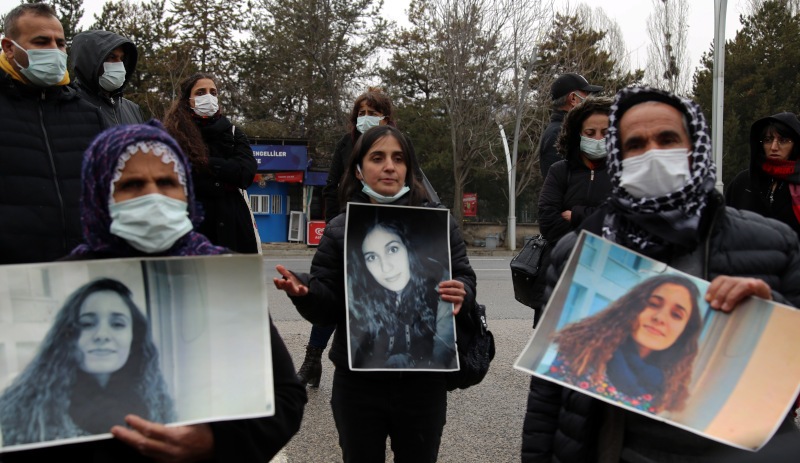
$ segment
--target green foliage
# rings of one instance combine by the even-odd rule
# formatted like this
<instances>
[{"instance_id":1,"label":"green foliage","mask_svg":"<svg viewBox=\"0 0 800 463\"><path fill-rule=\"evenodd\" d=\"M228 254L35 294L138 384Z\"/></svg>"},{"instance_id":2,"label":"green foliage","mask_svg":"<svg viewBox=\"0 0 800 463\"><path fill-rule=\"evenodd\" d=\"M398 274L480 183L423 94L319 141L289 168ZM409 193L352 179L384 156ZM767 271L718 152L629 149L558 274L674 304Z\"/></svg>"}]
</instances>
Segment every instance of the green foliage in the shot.
<instances>
[{"instance_id":1,"label":"green foliage","mask_svg":"<svg viewBox=\"0 0 800 463\"><path fill-rule=\"evenodd\" d=\"M749 133L751 124L758 119L783 111L797 112L800 107L800 57L800 14L793 13L787 2L781 0L765 1L750 15L741 17L742 27L733 40L726 42L724 103L723 162L722 174L724 183L728 184L737 173L749 167ZM703 56L702 67L695 72L693 93L696 100L704 109L710 124L712 113L713 49Z\"/></svg>"},{"instance_id":2,"label":"green foliage","mask_svg":"<svg viewBox=\"0 0 800 463\"><path fill-rule=\"evenodd\" d=\"M176 32L176 19L166 13L166 0L151 0L141 3L128 0L108 1L99 16L95 15L95 22L90 29L108 30L129 38L137 47L139 57L136 72L126 88L126 97L139 104L146 118L153 117L162 118L172 100L178 96L180 81L198 70L192 58L192 46L180 40Z\"/></svg>"},{"instance_id":3,"label":"green foliage","mask_svg":"<svg viewBox=\"0 0 800 463\"><path fill-rule=\"evenodd\" d=\"M233 66L238 74L240 108L250 127L260 130L254 136L308 138L310 151L318 166L324 163L323 156L331 152L336 142L348 128L347 119L355 94L364 90L357 83L369 74L368 60L375 50L386 25L379 14L382 4L381 0L258 0L249 28L252 36L242 47Z\"/></svg>"}]
</instances>

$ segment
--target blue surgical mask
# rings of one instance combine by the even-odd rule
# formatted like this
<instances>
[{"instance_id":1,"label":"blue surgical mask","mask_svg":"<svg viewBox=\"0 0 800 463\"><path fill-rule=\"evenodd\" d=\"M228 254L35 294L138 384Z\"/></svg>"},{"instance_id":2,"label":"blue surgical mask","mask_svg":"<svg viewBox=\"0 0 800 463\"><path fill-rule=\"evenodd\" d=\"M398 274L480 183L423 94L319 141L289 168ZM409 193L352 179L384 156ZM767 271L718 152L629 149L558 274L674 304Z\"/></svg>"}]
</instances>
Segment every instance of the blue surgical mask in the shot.
<instances>
[{"instance_id":1,"label":"blue surgical mask","mask_svg":"<svg viewBox=\"0 0 800 463\"><path fill-rule=\"evenodd\" d=\"M607 154L605 139L594 139L580 135L580 151L584 153L589 160L597 160L605 158Z\"/></svg>"},{"instance_id":2,"label":"blue surgical mask","mask_svg":"<svg viewBox=\"0 0 800 463\"><path fill-rule=\"evenodd\" d=\"M385 119L385 116L372 116L366 115L357 117L357 121L356 126L357 130L361 133L366 133L370 129L379 125L381 120Z\"/></svg>"},{"instance_id":3,"label":"blue surgical mask","mask_svg":"<svg viewBox=\"0 0 800 463\"><path fill-rule=\"evenodd\" d=\"M366 194L380 204L386 204L391 203L395 201L403 196L410 191L410 188L406 185L403 186L398 193L392 196L386 196L379 193L375 191L370 187L361 179L362 187L362 192ZM363 176L361 169L359 165L356 166L358 172Z\"/></svg>"},{"instance_id":4,"label":"blue surgical mask","mask_svg":"<svg viewBox=\"0 0 800 463\"><path fill-rule=\"evenodd\" d=\"M26 50L14 41L10 40L16 47L26 53L28 57L28 68L23 68L20 66L19 72L33 84L40 87L50 87L58 84L63 80L67 70L67 54L58 48L36 49Z\"/></svg>"},{"instance_id":5,"label":"blue surgical mask","mask_svg":"<svg viewBox=\"0 0 800 463\"><path fill-rule=\"evenodd\" d=\"M117 203L110 203L109 208L110 216L112 220L110 228L111 233L124 239L134 248L146 253L158 253L168 250L180 238L191 231L193 227L188 217L188 202L168 197L158 193L153 193Z\"/></svg>"},{"instance_id":6,"label":"blue surgical mask","mask_svg":"<svg viewBox=\"0 0 800 463\"><path fill-rule=\"evenodd\" d=\"M123 62L103 62L104 72L99 79L99 84L105 91L112 92L122 87L125 81L126 75L126 70Z\"/></svg>"}]
</instances>

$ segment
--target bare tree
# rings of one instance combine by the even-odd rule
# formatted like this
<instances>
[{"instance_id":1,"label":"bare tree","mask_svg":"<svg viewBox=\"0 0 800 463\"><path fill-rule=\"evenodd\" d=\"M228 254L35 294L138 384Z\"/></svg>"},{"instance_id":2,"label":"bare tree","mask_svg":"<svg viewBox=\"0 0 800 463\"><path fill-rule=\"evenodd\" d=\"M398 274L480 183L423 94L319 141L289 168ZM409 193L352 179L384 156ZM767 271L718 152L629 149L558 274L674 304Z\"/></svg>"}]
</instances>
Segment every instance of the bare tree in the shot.
<instances>
[{"instance_id":1,"label":"bare tree","mask_svg":"<svg viewBox=\"0 0 800 463\"><path fill-rule=\"evenodd\" d=\"M647 68L645 72L645 80L651 85L679 94L685 94L689 91L690 77L690 66L687 45L689 6L687 0L652 0L654 9L648 18L647 25L650 42L648 49L649 58Z\"/></svg>"}]
</instances>

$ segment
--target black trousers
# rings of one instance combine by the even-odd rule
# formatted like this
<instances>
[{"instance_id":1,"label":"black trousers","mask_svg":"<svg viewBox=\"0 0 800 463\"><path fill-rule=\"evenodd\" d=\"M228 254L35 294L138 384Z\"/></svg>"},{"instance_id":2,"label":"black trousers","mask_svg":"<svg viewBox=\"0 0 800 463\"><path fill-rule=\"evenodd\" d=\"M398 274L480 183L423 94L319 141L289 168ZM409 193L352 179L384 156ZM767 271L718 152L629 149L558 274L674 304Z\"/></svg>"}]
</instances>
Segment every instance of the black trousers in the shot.
<instances>
[{"instance_id":1,"label":"black trousers","mask_svg":"<svg viewBox=\"0 0 800 463\"><path fill-rule=\"evenodd\" d=\"M446 421L447 393L444 373L390 372L352 372L338 367L334 373L331 404L345 463L369 463L385 461L386 437L390 437L396 463L420 463L436 461L441 440L442 431Z\"/></svg>"}]
</instances>

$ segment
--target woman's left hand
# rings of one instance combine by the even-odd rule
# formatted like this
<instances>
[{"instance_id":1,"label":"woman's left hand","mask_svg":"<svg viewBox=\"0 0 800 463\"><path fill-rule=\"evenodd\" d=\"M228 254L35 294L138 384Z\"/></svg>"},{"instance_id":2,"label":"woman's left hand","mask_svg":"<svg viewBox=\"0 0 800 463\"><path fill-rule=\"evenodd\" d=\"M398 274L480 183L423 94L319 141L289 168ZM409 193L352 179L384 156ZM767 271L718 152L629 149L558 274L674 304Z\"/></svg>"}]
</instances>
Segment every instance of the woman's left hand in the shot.
<instances>
[{"instance_id":1,"label":"woman's left hand","mask_svg":"<svg viewBox=\"0 0 800 463\"><path fill-rule=\"evenodd\" d=\"M121 426L112 427L111 432L116 438L136 449L143 455L161 462L177 462L186 463L212 459L214 452L214 441L211 427L207 424L202 424L186 426L168 427L162 424L149 421L135 415L127 415L125 420L131 429Z\"/></svg>"},{"instance_id":2,"label":"woman's left hand","mask_svg":"<svg viewBox=\"0 0 800 463\"><path fill-rule=\"evenodd\" d=\"M731 312L743 299L752 295L768 300L772 299L771 289L765 281L755 278L735 277L722 275L715 278L711 283L706 293L705 298L712 308L720 310L724 312Z\"/></svg>"},{"instance_id":3,"label":"woman's left hand","mask_svg":"<svg viewBox=\"0 0 800 463\"><path fill-rule=\"evenodd\" d=\"M448 280L440 283L438 289L440 296L443 301L454 303L453 315L457 315L459 312L463 303L466 293L463 282L456 280Z\"/></svg>"}]
</instances>

